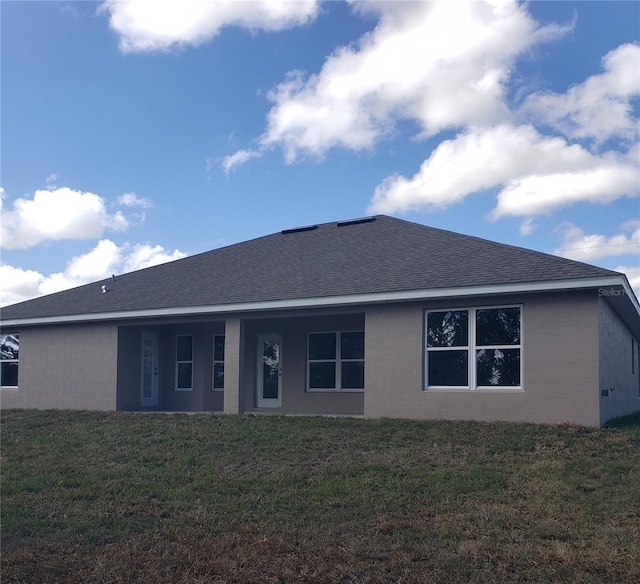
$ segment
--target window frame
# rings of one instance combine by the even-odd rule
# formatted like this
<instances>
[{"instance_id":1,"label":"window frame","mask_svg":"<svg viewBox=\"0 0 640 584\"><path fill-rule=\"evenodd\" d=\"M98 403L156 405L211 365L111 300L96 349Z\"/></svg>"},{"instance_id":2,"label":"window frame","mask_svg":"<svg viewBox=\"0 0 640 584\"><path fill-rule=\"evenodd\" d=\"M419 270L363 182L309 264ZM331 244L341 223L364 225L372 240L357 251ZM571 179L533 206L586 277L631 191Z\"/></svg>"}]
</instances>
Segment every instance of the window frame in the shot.
<instances>
[{"instance_id":1,"label":"window frame","mask_svg":"<svg viewBox=\"0 0 640 584\"><path fill-rule=\"evenodd\" d=\"M17 338L18 348L18 359L13 359L3 358L0 353L0 387L3 389L10 389L14 390L18 389L19 385L19 351L20 339L19 341L20 333L12 333L0 335L0 338L13 337ZM17 369L16 375L17 381L16 385L4 385L3 382L2 369L4 363L16 363Z\"/></svg>"},{"instance_id":2,"label":"window frame","mask_svg":"<svg viewBox=\"0 0 640 584\"><path fill-rule=\"evenodd\" d=\"M444 392L473 392L520 393L524 392L523 379L523 372L524 330L523 320L524 309L523 304L503 304L505 305L470 306L446 308L429 308L424 311L423 325L424 329L423 336L423 391ZM519 345L477 345L477 312L483 310L509 309L510 308L518 308L520 312L520 326ZM477 352L483 350L502 350L515 349L519 350L519 385L478 385L477 380L478 375ZM429 347L427 338L428 332L428 317L429 313L446 312L464 312L468 312L467 327L467 344L462 346L440 347ZM467 385L454 386L434 385L429 385L429 352L451 351L466 350L467 354Z\"/></svg>"},{"instance_id":3,"label":"window frame","mask_svg":"<svg viewBox=\"0 0 640 584\"><path fill-rule=\"evenodd\" d=\"M176 334L175 339L175 382L174 386L176 392L184 392L193 391L194 371L194 334ZM191 360L178 360L178 339L182 337L189 337L191 340ZM178 387L179 373L179 365L187 363L191 365L191 382L190 387Z\"/></svg>"},{"instance_id":4,"label":"window frame","mask_svg":"<svg viewBox=\"0 0 640 584\"><path fill-rule=\"evenodd\" d=\"M363 369L365 365L364 339L365 329L345 329L343 330L331 330L313 331L307 332L306 357L306 391L312 393L325 392L340 393L360 393L364 392L365 387L363 370L363 388L342 388L342 363L363 362ZM323 334L333 334L335 339L336 349L335 357L332 359L309 359L309 343L311 335L321 335ZM335 387L331 388L314 388L310 387L311 376L310 371L310 367L312 363L335 363ZM363 337L363 358L342 358L342 333L362 333Z\"/></svg>"},{"instance_id":5,"label":"window frame","mask_svg":"<svg viewBox=\"0 0 640 584\"><path fill-rule=\"evenodd\" d=\"M212 361L212 384L211 391L220 392L224 391L224 355L226 348L226 343L225 334L213 334ZM215 371L216 365L222 364L222 387L216 387L216 380ZM216 358L216 339L222 337L223 351L222 360Z\"/></svg>"}]
</instances>

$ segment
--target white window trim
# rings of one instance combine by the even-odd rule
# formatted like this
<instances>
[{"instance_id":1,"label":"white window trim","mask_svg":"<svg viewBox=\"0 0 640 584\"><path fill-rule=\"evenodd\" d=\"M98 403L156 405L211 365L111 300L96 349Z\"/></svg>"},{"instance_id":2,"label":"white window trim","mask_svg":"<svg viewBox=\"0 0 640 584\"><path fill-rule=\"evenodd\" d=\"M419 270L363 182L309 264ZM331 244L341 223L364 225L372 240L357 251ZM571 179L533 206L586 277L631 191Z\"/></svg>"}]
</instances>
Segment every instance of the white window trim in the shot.
<instances>
[{"instance_id":1,"label":"white window trim","mask_svg":"<svg viewBox=\"0 0 640 584\"><path fill-rule=\"evenodd\" d=\"M224 392L224 382L223 387L219 388L215 388L215 364L222 364L224 369L224 360L215 360L215 349L216 337L223 337L223 343L227 344L226 343L225 334L213 334L212 361L212 368L211 366L212 376L211 391L218 392ZM226 352L226 346L225 349Z\"/></svg>"},{"instance_id":2,"label":"white window trim","mask_svg":"<svg viewBox=\"0 0 640 584\"><path fill-rule=\"evenodd\" d=\"M365 388L342 388L342 369L341 364L344 362L365 362L365 358L359 359L341 359L341 339L340 335L343 333L360 332L364 334L364 329L347 329L341 330L311 331L307 333L306 360L306 391L312 393L321 393L325 392L338 393L363 393ZM309 359L308 349L309 347L309 337L315 334L334 334L336 338L336 359ZM310 388L310 363L332 362L336 363L335 388Z\"/></svg>"},{"instance_id":3,"label":"white window trim","mask_svg":"<svg viewBox=\"0 0 640 584\"><path fill-rule=\"evenodd\" d=\"M503 305L427 309L424 313L423 356L424 360L423 383L423 391L442 392L472 392L495 393L520 393L524 392L523 383L523 340L524 336L523 327L523 314L524 310L522 304L507 304ZM476 351L482 349L497 350L520 349L520 386L477 386ZM520 345L476 345L476 314L478 310L505 309L508 308L520 308ZM437 386L428 384L428 353L443 350L457 350L466 350L468 354L468 375L469 385L463 386ZM429 313L438 312L468 311L468 336L466 345L457 347L427 347L427 341L428 326L427 319Z\"/></svg>"},{"instance_id":4,"label":"white window trim","mask_svg":"<svg viewBox=\"0 0 640 584\"><path fill-rule=\"evenodd\" d=\"M177 334L175 338L176 338L175 347L175 382L174 384L176 392L186 392L193 391L194 363L193 357L194 345L194 336L191 334ZM191 360L187 361L179 361L177 357L177 352L178 338L182 337L191 337ZM187 388L178 388L178 372L179 368L178 365L182 363L191 363L191 387Z\"/></svg>"},{"instance_id":5,"label":"white window trim","mask_svg":"<svg viewBox=\"0 0 640 584\"><path fill-rule=\"evenodd\" d=\"M18 363L18 380L19 378L19 368L20 370L19 363L20 360L18 356L18 359L1 359L1 363ZM19 385L2 385L0 380L0 388L10 390L17 390L19 387ZM18 345L19 343L19 333L13 333L15 334L8 333L1 336L13 336L18 337ZM0 374L1 377L1 371Z\"/></svg>"}]
</instances>

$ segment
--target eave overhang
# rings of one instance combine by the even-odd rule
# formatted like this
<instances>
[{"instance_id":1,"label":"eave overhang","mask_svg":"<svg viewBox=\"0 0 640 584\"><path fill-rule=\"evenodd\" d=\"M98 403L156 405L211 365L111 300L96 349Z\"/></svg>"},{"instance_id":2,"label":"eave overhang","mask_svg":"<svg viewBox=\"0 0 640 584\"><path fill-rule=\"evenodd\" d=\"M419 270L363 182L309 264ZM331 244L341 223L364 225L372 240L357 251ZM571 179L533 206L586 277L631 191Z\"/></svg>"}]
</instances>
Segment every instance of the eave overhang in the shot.
<instances>
[{"instance_id":1,"label":"eave overhang","mask_svg":"<svg viewBox=\"0 0 640 584\"><path fill-rule=\"evenodd\" d=\"M456 298L476 296L497 295L590 289L598 289L600 295L605 296L622 316L636 315L633 319L637 321L640 329L640 306L625 276L621 274L617 276L532 282L427 289L374 293L237 303L102 312L13 319L4 320L1 324L4 329L32 326L94 322L121 321L136 319L244 313L313 308L347 307L357 305L414 301L444 298Z\"/></svg>"}]
</instances>

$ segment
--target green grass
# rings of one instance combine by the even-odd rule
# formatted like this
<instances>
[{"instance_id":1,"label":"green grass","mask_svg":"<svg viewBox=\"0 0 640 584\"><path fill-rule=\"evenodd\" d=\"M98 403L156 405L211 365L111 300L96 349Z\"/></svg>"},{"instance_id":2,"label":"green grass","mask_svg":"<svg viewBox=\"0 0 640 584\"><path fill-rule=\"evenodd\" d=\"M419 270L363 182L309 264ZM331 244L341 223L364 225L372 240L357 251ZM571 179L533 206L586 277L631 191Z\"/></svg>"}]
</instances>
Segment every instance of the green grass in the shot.
<instances>
[{"instance_id":1,"label":"green grass","mask_svg":"<svg viewBox=\"0 0 640 584\"><path fill-rule=\"evenodd\" d=\"M640 581L640 416L619 421L604 429L558 426L260 416L152 415L117 413L2 411L2 582L112 583L117 582L337 582L515 582L636 583Z\"/></svg>"}]
</instances>

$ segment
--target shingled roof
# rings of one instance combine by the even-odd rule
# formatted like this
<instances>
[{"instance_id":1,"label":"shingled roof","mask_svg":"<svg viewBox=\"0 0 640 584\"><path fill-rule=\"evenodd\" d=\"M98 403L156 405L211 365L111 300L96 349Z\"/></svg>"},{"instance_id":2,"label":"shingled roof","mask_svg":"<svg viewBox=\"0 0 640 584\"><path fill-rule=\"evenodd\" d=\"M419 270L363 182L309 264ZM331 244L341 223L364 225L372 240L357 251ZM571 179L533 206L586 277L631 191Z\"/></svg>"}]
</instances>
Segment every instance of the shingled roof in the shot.
<instances>
[{"instance_id":1,"label":"shingled roof","mask_svg":"<svg viewBox=\"0 0 640 584\"><path fill-rule=\"evenodd\" d=\"M280 301L395 292L575 280L620 276L617 272L547 254L429 227L386 216L377 216L360 220L327 223L306 228L288 230L149 268L117 276L114 281L104 280L2 308L2 320L7 321L87 314L101 314ZM102 293L102 285L109 287L109 292Z\"/></svg>"}]
</instances>

